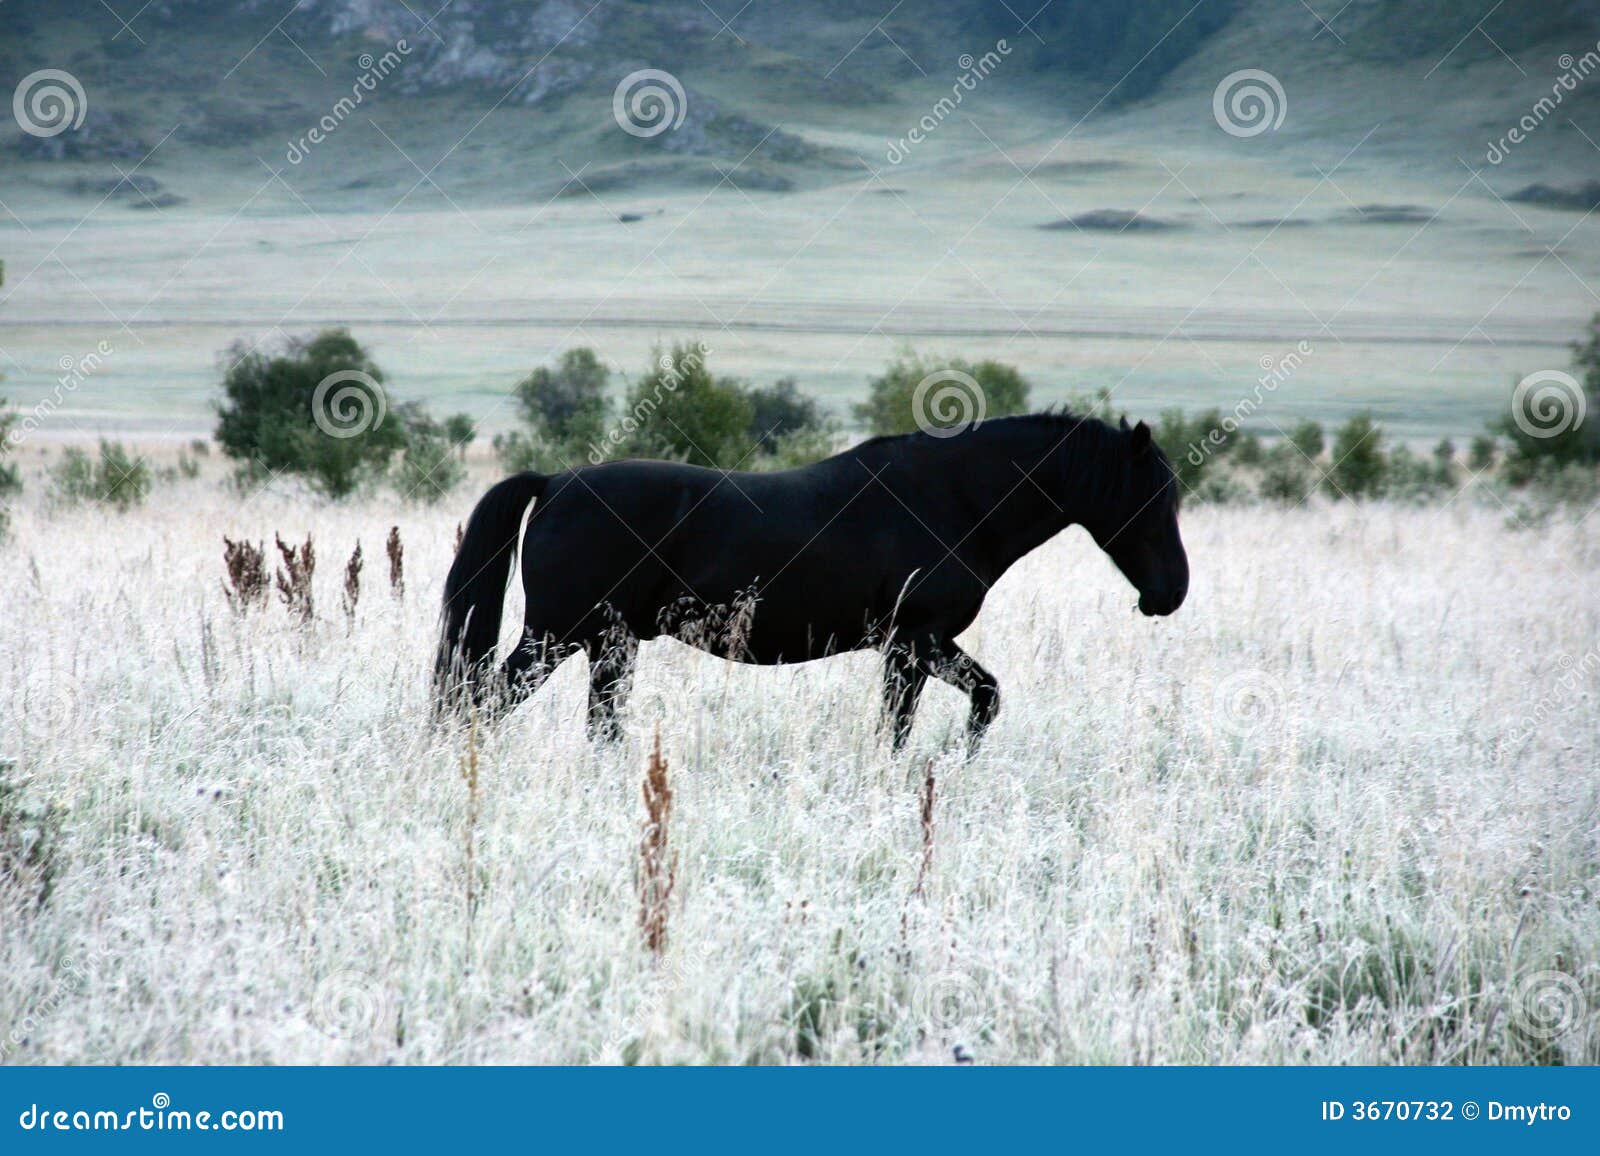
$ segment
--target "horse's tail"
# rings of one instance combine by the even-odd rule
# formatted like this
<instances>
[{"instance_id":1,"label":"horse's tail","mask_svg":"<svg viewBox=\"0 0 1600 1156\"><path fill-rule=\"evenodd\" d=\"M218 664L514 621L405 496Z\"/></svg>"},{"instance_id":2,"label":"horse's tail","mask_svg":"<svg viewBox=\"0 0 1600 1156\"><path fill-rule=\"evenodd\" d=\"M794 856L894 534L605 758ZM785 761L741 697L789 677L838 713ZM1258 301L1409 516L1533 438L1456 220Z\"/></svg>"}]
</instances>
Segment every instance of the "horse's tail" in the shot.
<instances>
[{"instance_id":1,"label":"horse's tail","mask_svg":"<svg viewBox=\"0 0 1600 1156\"><path fill-rule=\"evenodd\" d=\"M462 692L477 697L487 661L492 658L497 644L511 566L524 513L531 501L543 495L550 477L526 471L504 480L491 487L472 511L444 587L441 634L435 669L435 687L441 709L449 709Z\"/></svg>"}]
</instances>

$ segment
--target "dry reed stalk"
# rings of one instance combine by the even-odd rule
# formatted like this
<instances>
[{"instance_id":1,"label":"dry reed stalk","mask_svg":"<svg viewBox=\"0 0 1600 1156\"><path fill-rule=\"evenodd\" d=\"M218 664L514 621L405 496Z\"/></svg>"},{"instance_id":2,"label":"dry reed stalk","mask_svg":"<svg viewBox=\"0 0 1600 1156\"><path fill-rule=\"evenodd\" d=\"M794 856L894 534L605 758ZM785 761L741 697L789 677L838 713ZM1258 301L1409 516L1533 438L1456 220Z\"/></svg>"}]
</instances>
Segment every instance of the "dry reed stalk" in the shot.
<instances>
[{"instance_id":1,"label":"dry reed stalk","mask_svg":"<svg viewBox=\"0 0 1600 1156\"><path fill-rule=\"evenodd\" d=\"M404 551L399 532L399 527L396 525L391 527L386 544L389 567L389 582L392 594L398 599L404 596Z\"/></svg>"},{"instance_id":2,"label":"dry reed stalk","mask_svg":"<svg viewBox=\"0 0 1600 1156\"><path fill-rule=\"evenodd\" d=\"M243 613L251 607L265 605L269 584L265 562L264 543L253 545L247 541L235 542L225 536L224 564L228 575L223 590L234 612Z\"/></svg>"},{"instance_id":3,"label":"dry reed stalk","mask_svg":"<svg viewBox=\"0 0 1600 1156\"><path fill-rule=\"evenodd\" d=\"M315 567L315 557L310 533L301 547L290 547L275 533L276 544L284 564L276 573L276 585L282 600L291 613L298 614L303 624L309 624L313 616L312 583Z\"/></svg>"},{"instance_id":4,"label":"dry reed stalk","mask_svg":"<svg viewBox=\"0 0 1600 1156\"><path fill-rule=\"evenodd\" d=\"M359 540L345 568L342 607L348 620L353 624L360 595L360 575L363 565L362 550Z\"/></svg>"},{"instance_id":5,"label":"dry reed stalk","mask_svg":"<svg viewBox=\"0 0 1600 1156\"><path fill-rule=\"evenodd\" d=\"M646 817L642 830L638 884L640 900L639 920L646 948L659 958L666 946L669 902L675 881L676 859L670 850L668 829L672 800L672 794L667 775L668 765L661 755L659 727L655 735L653 750L647 765L643 788Z\"/></svg>"},{"instance_id":6,"label":"dry reed stalk","mask_svg":"<svg viewBox=\"0 0 1600 1156\"><path fill-rule=\"evenodd\" d=\"M914 893L918 898L923 895L926 881L931 873L933 863L935 827L934 822L934 810L936 795L936 785L933 760L927 761L921 799L921 811L922 855Z\"/></svg>"},{"instance_id":7,"label":"dry reed stalk","mask_svg":"<svg viewBox=\"0 0 1600 1156\"><path fill-rule=\"evenodd\" d=\"M465 889L468 949L470 954L472 923L478 897L476 886L475 863L476 832L481 814L481 803L477 717L475 713L469 721L467 750L461 760L461 773L468 792L468 805L467 822L464 837L465 861Z\"/></svg>"}]
</instances>

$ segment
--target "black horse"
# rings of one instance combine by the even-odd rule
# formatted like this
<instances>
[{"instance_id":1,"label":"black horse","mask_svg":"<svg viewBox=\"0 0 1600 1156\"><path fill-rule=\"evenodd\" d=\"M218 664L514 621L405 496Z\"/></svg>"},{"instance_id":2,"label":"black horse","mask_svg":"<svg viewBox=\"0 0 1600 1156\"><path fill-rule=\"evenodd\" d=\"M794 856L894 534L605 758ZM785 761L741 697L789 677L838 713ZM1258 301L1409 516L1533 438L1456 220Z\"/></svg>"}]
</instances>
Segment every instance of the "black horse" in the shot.
<instances>
[{"instance_id":1,"label":"black horse","mask_svg":"<svg viewBox=\"0 0 1600 1156\"><path fill-rule=\"evenodd\" d=\"M728 472L663 461L623 460L554 474L522 473L494 485L475 507L446 582L436 684L443 709L466 699L494 715L533 693L556 666L581 648L590 656L590 736L616 737L618 705L628 690L639 641L669 635L728 659L758 664L794 663L870 647L885 652L884 699L896 749L905 743L923 685L931 674L969 694L969 741L974 747L999 708L997 681L954 642L976 616L987 592L1014 562L1070 525L1082 524L1139 593L1138 609L1147 615L1169 615L1184 602L1189 568L1178 528L1179 492L1172 469L1144 423L1117 428L1094 419L1051 413L993 420L951 436L922 433L875 438L817 463L777 473ZM509 573L524 515L537 500L521 540L526 619L520 642L497 674L492 667Z\"/></svg>"}]
</instances>

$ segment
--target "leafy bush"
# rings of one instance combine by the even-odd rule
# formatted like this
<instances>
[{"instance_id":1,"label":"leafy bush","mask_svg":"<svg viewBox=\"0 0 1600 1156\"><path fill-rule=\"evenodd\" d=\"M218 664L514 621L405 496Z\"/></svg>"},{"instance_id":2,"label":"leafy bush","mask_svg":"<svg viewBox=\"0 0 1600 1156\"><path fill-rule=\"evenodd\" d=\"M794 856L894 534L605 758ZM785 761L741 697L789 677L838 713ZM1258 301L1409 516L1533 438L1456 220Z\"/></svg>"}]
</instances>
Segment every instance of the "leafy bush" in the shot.
<instances>
[{"instance_id":1,"label":"leafy bush","mask_svg":"<svg viewBox=\"0 0 1600 1156\"><path fill-rule=\"evenodd\" d=\"M457 415L442 422L431 417L419 406L409 404L400 411L405 437L394 480L395 487L404 496L431 504L446 496L462 479L466 473L460 450L474 436L470 419Z\"/></svg>"},{"instance_id":2,"label":"leafy bush","mask_svg":"<svg viewBox=\"0 0 1600 1156\"><path fill-rule=\"evenodd\" d=\"M783 377L769 387L749 389L748 396L752 407L749 434L762 452L773 453L784 439L803 432L821 429L827 424L816 400L801 393L794 377Z\"/></svg>"},{"instance_id":3,"label":"leafy bush","mask_svg":"<svg viewBox=\"0 0 1600 1156\"><path fill-rule=\"evenodd\" d=\"M362 346L344 328L332 328L305 339L291 339L284 350L273 355L236 342L228 351L216 437L226 455L241 463L246 478L273 471L305 475L316 489L333 498L343 498L364 484L384 477L397 454L411 456L396 483L408 489L425 473L432 477L432 490L459 477L459 470L445 474L433 469L439 449L456 445L451 429L470 437L471 421L461 414L438 424L417 405L390 406L381 370Z\"/></svg>"},{"instance_id":4,"label":"leafy bush","mask_svg":"<svg viewBox=\"0 0 1600 1156\"><path fill-rule=\"evenodd\" d=\"M1309 419L1302 419L1288 434L1288 440L1307 459L1314 462L1321 456L1325 448L1324 432L1320 423Z\"/></svg>"},{"instance_id":5,"label":"leafy bush","mask_svg":"<svg viewBox=\"0 0 1600 1156\"><path fill-rule=\"evenodd\" d=\"M1302 504L1309 496L1313 486L1312 467L1291 437L1290 441L1275 446L1264 456L1262 473L1258 483L1258 493L1263 499L1294 505Z\"/></svg>"},{"instance_id":6,"label":"leafy bush","mask_svg":"<svg viewBox=\"0 0 1600 1156\"><path fill-rule=\"evenodd\" d=\"M704 346L675 343L667 355L656 354L649 372L634 383L627 394L620 449L627 456L676 459L702 466L732 468L749 458L755 444L750 432L755 407L745 387L734 377L713 377L707 366Z\"/></svg>"},{"instance_id":7,"label":"leafy bush","mask_svg":"<svg viewBox=\"0 0 1600 1156\"><path fill-rule=\"evenodd\" d=\"M553 442L576 442L583 445L603 435L609 409L606 391L610 372L592 348L580 347L565 352L556 368L538 367L513 388L523 417L537 435Z\"/></svg>"},{"instance_id":8,"label":"leafy bush","mask_svg":"<svg viewBox=\"0 0 1600 1156\"><path fill-rule=\"evenodd\" d=\"M1237 464L1248 467L1257 467L1263 465L1265 450L1260 437L1255 432L1248 432L1239 436L1232 446L1232 455Z\"/></svg>"},{"instance_id":9,"label":"leafy bush","mask_svg":"<svg viewBox=\"0 0 1600 1156\"><path fill-rule=\"evenodd\" d=\"M1384 492L1388 465L1382 447L1383 434L1370 412L1363 411L1347 421L1337 432L1332 451L1333 464L1324 477L1333 496L1354 498L1375 497Z\"/></svg>"},{"instance_id":10,"label":"leafy bush","mask_svg":"<svg viewBox=\"0 0 1600 1156\"><path fill-rule=\"evenodd\" d=\"M50 472L54 498L65 504L98 502L123 510L142 504L151 488L151 473L144 459L131 456L120 442L109 442L102 439L99 444L98 457L92 457L80 447L68 447Z\"/></svg>"},{"instance_id":11,"label":"leafy bush","mask_svg":"<svg viewBox=\"0 0 1600 1156\"><path fill-rule=\"evenodd\" d=\"M868 400L852 408L855 416L871 433L879 435L909 433L926 424L945 427L970 423L976 415L991 418L1024 412L1031 386L1015 367L989 359L974 363L960 358L931 360L906 350L870 383ZM916 396L919 386L936 373L964 374L976 383L981 397L970 398L970 388L957 379L928 386L919 407ZM943 405L939 400L944 385L955 391Z\"/></svg>"},{"instance_id":12,"label":"leafy bush","mask_svg":"<svg viewBox=\"0 0 1600 1156\"><path fill-rule=\"evenodd\" d=\"M1448 474L1442 481L1437 460L1430 461L1413 452L1408 445L1400 444L1390 451L1384 464L1383 494L1396 498L1417 501L1430 499L1448 485Z\"/></svg>"},{"instance_id":13,"label":"leafy bush","mask_svg":"<svg viewBox=\"0 0 1600 1156\"><path fill-rule=\"evenodd\" d=\"M1496 438L1487 434L1481 434L1474 437L1470 444L1467 464L1469 469L1475 473L1480 473L1491 468L1495 464L1497 445Z\"/></svg>"},{"instance_id":14,"label":"leafy bush","mask_svg":"<svg viewBox=\"0 0 1600 1156\"><path fill-rule=\"evenodd\" d=\"M1557 385L1536 386L1519 400L1514 389L1512 406L1523 412L1507 414L1490 423L1490 432L1505 436L1507 443L1503 464L1504 476L1515 486L1554 476L1568 465L1593 466L1600 462L1600 422L1595 415L1600 409L1600 312L1590 320L1585 338L1572 344L1573 370L1580 396L1565 396L1566 390ZM1546 389L1556 389L1556 395L1544 396Z\"/></svg>"},{"instance_id":15,"label":"leafy bush","mask_svg":"<svg viewBox=\"0 0 1600 1156\"><path fill-rule=\"evenodd\" d=\"M492 444L503 468L511 472L530 470L553 472L582 464L591 447L603 440L610 415L610 400L607 393L610 372L592 348L578 347L565 352L555 368L539 367L513 387L518 409L527 429L496 435Z\"/></svg>"},{"instance_id":16,"label":"leafy bush","mask_svg":"<svg viewBox=\"0 0 1600 1156\"><path fill-rule=\"evenodd\" d=\"M8 502L11 496L22 490L22 480L16 465L6 460L15 448L12 438L12 430L17 419L16 413L4 400L0 398L0 537L4 537L9 525L9 513Z\"/></svg>"},{"instance_id":17,"label":"leafy bush","mask_svg":"<svg viewBox=\"0 0 1600 1156\"><path fill-rule=\"evenodd\" d=\"M1155 440L1165 453L1186 493L1200 494L1203 480L1211 468L1229 452L1236 442L1237 432L1218 409L1213 408L1189 418L1182 409L1172 408L1161 412L1154 432Z\"/></svg>"}]
</instances>

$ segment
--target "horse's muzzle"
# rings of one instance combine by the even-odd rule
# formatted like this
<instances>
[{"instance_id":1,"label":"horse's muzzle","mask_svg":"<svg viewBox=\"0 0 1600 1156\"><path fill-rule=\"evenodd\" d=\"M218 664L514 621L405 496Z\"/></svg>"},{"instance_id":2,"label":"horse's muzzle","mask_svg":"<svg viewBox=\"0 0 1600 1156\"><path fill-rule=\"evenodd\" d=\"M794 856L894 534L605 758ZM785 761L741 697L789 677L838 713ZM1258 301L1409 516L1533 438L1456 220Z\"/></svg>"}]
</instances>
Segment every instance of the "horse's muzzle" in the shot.
<instances>
[{"instance_id":1,"label":"horse's muzzle","mask_svg":"<svg viewBox=\"0 0 1600 1156\"><path fill-rule=\"evenodd\" d=\"M1147 617L1166 616L1175 612L1183 603L1186 591L1173 593L1151 594L1141 593L1137 606L1138 611Z\"/></svg>"}]
</instances>

